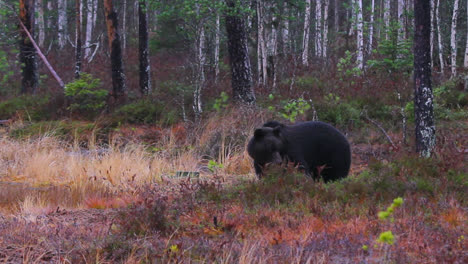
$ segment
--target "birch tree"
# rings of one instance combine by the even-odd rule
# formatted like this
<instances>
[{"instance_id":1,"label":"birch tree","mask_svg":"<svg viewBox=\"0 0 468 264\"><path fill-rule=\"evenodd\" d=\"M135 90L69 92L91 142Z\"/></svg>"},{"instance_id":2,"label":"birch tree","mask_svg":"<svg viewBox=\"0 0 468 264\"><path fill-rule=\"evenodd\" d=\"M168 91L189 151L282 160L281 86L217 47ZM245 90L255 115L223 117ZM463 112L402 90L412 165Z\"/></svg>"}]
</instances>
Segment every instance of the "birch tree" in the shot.
<instances>
[{"instance_id":1,"label":"birch tree","mask_svg":"<svg viewBox=\"0 0 468 264\"><path fill-rule=\"evenodd\" d=\"M328 47L328 30L329 22L328 24L329 12L329 1L331 0L324 0L324 5L323 3L324 8L323 15L323 32L322 51L322 57L326 58L327 57Z\"/></svg>"},{"instance_id":2,"label":"birch tree","mask_svg":"<svg viewBox=\"0 0 468 264\"><path fill-rule=\"evenodd\" d=\"M437 0L436 9L437 26L438 36L438 46L439 52L440 68L441 72L444 72L445 67L444 56L444 50L442 38L441 27L440 5L440 0Z\"/></svg>"},{"instance_id":3,"label":"birch tree","mask_svg":"<svg viewBox=\"0 0 468 264\"><path fill-rule=\"evenodd\" d=\"M37 62L36 55L36 51L32 42L29 38L25 30L21 30L20 34L19 49L20 53L19 58L21 65L22 76L21 87L21 93L35 93L37 87L38 81ZM20 19L28 32L32 35L34 35L34 0L19 0L20 15Z\"/></svg>"},{"instance_id":4,"label":"birch tree","mask_svg":"<svg viewBox=\"0 0 468 264\"><path fill-rule=\"evenodd\" d=\"M431 64L432 68L434 65L434 61L433 57L434 53L434 48L435 42L434 44L435 38L435 31L434 22L435 22L434 18L435 4L435 0L430 0L430 13L431 19L430 44L430 48Z\"/></svg>"},{"instance_id":5,"label":"birch tree","mask_svg":"<svg viewBox=\"0 0 468 264\"><path fill-rule=\"evenodd\" d=\"M81 25L82 17L82 1L80 0L75 0L76 20L76 25L75 30L76 28L75 49L75 79L77 79L80 77L82 62L82 38L81 34L82 24Z\"/></svg>"},{"instance_id":6,"label":"birch tree","mask_svg":"<svg viewBox=\"0 0 468 264\"><path fill-rule=\"evenodd\" d=\"M458 16L459 10L459 0L455 0L453 10L452 16L451 31L451 39L450 37L451 45L451 76L455 78L457 71L456 67L457 67L456 63L457 55L456 30Z\"/></svg>"},{"instance_id":7,"label":"birch tree","mask_svg":"<svg viewBox=\"0 0 468 264\"><path fill-rule=\"evenodd\" d=\"M231 68L233 96L233 100L242 104L251 105L255 104L255 97L252 85L252 76L250 62L248 54L247 33L245 27L245 23L236 5L236 0L226 0L227 7L229 9L225 19L226 28L228 39L228 50Z\"/></svg>"},{"instance_id":8,"label":"birch tree","mask_svg":"<svg viewBox=\"0 0 468 264\"><path fill-rule=\"evenodd\" d=\"M302 63L304 66L308 66L308 53L309 45L310 25L311 5L311 0L306 0L305 16L304 21L303 41L302 45L303 49L302 54Z\"/></svg>"},{"instance_id":9,"label":"birch tree","mask_svg":"<svg viewBox=\"0 0 468 264\"><path fill-rule=\"evenodd\" d=\"M39 46L43 47L45 39L45 27L44 8L44 4L43 0L37 0L36 5L37 3L37 9L38 17L37 15L38 34L38 42Z\"/></svg>"},{"instance_id":10,"label":"birch tree","mask_svg":"<svg viewBox=\"0 0 468 264\"><path fill-rule=\"evenodd\" d=\"M357 0L351 0L350 5L350 11L349 9L350 15L350 27L348 35L351 36L353 35L356 27L356 1L359 1Z\"/></svg>"},{"instance_id":11,"label":"birch tree","mask_svg":"<svg viewBox=\"0 0 468 264\"><path fill-rule=\"evenodd\" d=\"M322 57L322 33L323 35L322 26L322 4L323 0L316 0L316 5L315 12L316 16L315 29L315 36L316 34L315 41L315 56L318 57Z\"/></svg>"},{"instance_id":12,"label":"birch tree","mask_svg":"<svg viewBox=\"0 0 468 264\"><path fill-rule=\"evenodd\" d=\"M197 79L195 83L195 89L193 99L193 108L195 115L196 120L199 120L203 111L202 106L202 91L204 87L205 83L205 73L204 68L206 63L205 48L206 39L205 38L205 28L203 19L198 21L197 30L197 37L198 35L197 43L197 67L198 65L197 72ZM196 4L197 17L201 16L200 15L200 5Z\"/></svg>"},{"instance_id":13,"label":"birch tree","mask_svg":"<svg viewBox=\"0 0 468 264\"><path fill-rule=\"evenodd\" d=\"M390 17L390 0L383 0L384 6L384 15L383 19L384 21L384 25L385 39L388 40L389 38Z\"/></svg>"},{"instance_id":14,"label":"birch tree","mask_svg":"<svg viewBox=\"0 0 468 264\"><path fill-rule=\"evenodd\" d=\"M258 61L257 59L258 75L258 83L265 85L267 84L267 53L265 39L264 21L263 10L263 0L257 0L257 22L258 26L257 39L257 55Z\"/></svg>"},{"instance_id":15,"label":"birch tree","mask_svg":"<svg viewBox=\"0 0 468 264\"><path fill-rule=\"evenodd\" d=\"M95 18L97 14L97 0L87 0L86 17L86 25L85 42L84 57L89 60L91 53L91 51L92 35L95 23Z\"/></svg>"},{"instance_id":16,"label":"birch tree","mask_svg":"<svg viewBox=\"0 0 468 264\"><path fill-rule=\"evenodd\" d=\"M283 11L286 17L286 19L283 19L282 36L282 40L283 54L288 54L289 52L289 41L290 35L289 37L290 28L289 17L288 19L289 14L289 10L287 2L284 2L283 5Z\"/></svg>"},{"instance_id":17,"label":"birch tree","mask_svg":"<svg viewBox=\"0 0 468 264\"><path fill-rule=\"evenodd\" d=\"M122 51L121 39L120 37L118 23L118 16L114 9L113 2L112 0L104 0L104 10L106 21L109 49L110 50L112 78L113 91L112 95L116 101L121 101L125 99L126 93L125 75L123 70Z\"/></svg>"},{"instance_id":18,"label":"birch tree","mask_svg":"<svg viewBox=\"0 0 468 264\"><path fill-rule=\"evenodd\" d=\"M371 54L373 46L373 42L374 26L375 5L375 0L371 0L371 9L369 27L369 33L368 46L367 51L369 55Z\"/></svg>"},{"instance_id":19,"label":"birch tree","mask_svg":"<svg viewBox=\"0 0 468 264\"><path fill-rule=\"evenodd\" d=\"M356 20L357 26L357 58L357 62L359 69L363 70L364 64L364 52L363 31L363 23L362 4L362 0L356 0L357 4L356 12L357 22Z\"/></svg>"},{"instance_id":20,"label":"birch tree","mask_svg":"<svg viewBox=\"0 0 468 264\"><path fill-rule=\"evenodd\" d=\"M146 0L139 0L138 4L139 16L139 77L140 90L143 95L147 95L151 93L150 65L148 43L149 43L148 32L148 12Z\"/></svg>"},{"instance_id":21,"label":"birch tree","mask_svg":"<svg viewBox=\"0 0 468 264\"><path fill-rule=\"evenodd\" d=\"M403 0L398 0L397 14L398 18L398 31L397 36L398 42L402 42L404 40L405 36L405 24L404 13L405 1Z\"/></svg>"},{"instance_id":22,"label":"birch tree","mask_svg":"<svg viewBox=\"0 0 468 264\"><path fill-rule=\"evenodd\" d=\"M433 97L431 81L430 48L430 3L426 0L414 0L415 25L414 42L414 92L416 147L417 152L423 157L429 157L434 149L436 140L433 107Z\"/></svg>"},{"instance_id":23,"label":"birch tree","mask_svg":"<svg viewBox=\"0 0 468 264\"><path fill-rule=\"evenodd\" d=\"M67 1L65 0L58 0L58 44L60 49L62 49L66 44L66 42L68 38L68 32L67 27L68 23L67 14Z\"/></svg>"}]
</instances>

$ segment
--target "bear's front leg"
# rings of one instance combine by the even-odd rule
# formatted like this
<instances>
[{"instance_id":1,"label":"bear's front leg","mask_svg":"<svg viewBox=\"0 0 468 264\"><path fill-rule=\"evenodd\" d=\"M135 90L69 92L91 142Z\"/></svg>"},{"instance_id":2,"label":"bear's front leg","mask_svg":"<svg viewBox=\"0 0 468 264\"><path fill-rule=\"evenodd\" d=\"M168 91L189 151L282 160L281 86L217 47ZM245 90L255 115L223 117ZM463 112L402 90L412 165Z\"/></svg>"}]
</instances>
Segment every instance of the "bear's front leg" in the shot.
<instances>
[{"instance_id":1,"label":"bear's front leg","mask_svg":"<svg viewBox=\"0 0 468 264\"><path fill-rule=\"evenodd\" d=\"M263 174L263 170L264 164L259 163L254 161L254 167L256 175L259 178L261 178Z\"/></svg>"}]
</instances>

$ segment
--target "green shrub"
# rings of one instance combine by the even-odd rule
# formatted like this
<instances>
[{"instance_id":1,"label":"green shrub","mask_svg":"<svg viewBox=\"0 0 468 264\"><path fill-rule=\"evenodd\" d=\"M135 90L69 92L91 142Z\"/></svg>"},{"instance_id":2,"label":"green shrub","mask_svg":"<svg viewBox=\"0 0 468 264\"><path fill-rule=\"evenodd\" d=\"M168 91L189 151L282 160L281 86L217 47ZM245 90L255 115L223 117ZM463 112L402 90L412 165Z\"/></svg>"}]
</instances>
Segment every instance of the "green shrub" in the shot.
<instances>
[{"instance_id":1,"label":"green shrub","mask_svg":"<svg viewBox=\"0 0 468 264\"><path fill-rule=\"evenodd\" d=\"M65 95L70 98L71 102L69 110L73 111L77 111L83 114L90 116L95 116L98 111L105 109L108 91L100 88L102 82L98 79L93 78L90 74L82 73L79 79L69 83L65 87Z\"/></svg>"},{"instance_id":2,"label":"green shrub","mask_svg":"<svg viewBox=\"0 0 468 264\"><path fill-rule=\"evenodd\" d=\"M361 125L361 110L353 103L342 102L341 98L331 93L326 95L324 99L321 103L316 105L316 109L319 120L330 123L340 126L344 126L352 124L359 126Z\"/></svg>"},{"instance_id":3,"label":"green shrub","mask_svg":"<svg viewBox=\"0 0 468 264\"><path fill-rule=\"evenodd\" d=\"M118 109L115 114L117 120L122 123L143 124L149 124L160 123L171 124L176 122L178 118L176 111L170 111L166 112L166 109L162 103L149 98L136 101L125 105Z\"/></svg>"},{"instance_id":4,"label":"green shrub","mask_svg":"<svg viewBox=\"0 0 468 264\"><path fill-rule=\"evenodd\" d=\"M43 120L49 118L50 112L47 107L50 101L50 95L41 96L23 95L1 102L0 103L0 119L8 119L12 117L17 114L21 114L25 118L32 121Z\"/></svg>"}]
</instances>

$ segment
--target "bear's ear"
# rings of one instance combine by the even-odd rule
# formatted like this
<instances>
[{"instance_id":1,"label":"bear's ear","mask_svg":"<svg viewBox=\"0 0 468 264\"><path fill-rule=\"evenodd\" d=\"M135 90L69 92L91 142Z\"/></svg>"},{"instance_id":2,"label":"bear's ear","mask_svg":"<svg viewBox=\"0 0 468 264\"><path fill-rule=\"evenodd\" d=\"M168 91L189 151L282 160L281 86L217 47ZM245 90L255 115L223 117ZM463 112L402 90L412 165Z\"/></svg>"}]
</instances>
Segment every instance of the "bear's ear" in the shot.
<instances>
[{"instance_id":1,"label":"bear's ear","mask_svg":"<svg viewBox=\"0 0 468 264\"><path fill-rule=\"evenodd\" d=\"M255 130L254 135L255 138L259 138L263 137L266 134L264 130L265 129L259 128Z\"/></svg>"},{"instance_id":2,"label":"bear's ear","mask_svg":"<svg viewBox=\"0 0 468 264\"><path fill-rule=\"evenodd\" d=\"M281 131L283 127L282 125L278 126L273 129L273 134L278 137L281 135Z\"/></svg>"}]
</instances>

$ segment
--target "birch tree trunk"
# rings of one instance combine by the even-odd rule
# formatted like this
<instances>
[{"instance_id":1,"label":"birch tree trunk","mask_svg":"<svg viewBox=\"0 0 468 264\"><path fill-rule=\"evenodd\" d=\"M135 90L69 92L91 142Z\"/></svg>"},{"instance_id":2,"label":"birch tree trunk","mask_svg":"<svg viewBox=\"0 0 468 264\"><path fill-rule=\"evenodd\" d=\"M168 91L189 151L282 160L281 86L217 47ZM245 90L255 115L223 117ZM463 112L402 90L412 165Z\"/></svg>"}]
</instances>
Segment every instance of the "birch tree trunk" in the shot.
<instances>
[{"instance_id":1,"label":"birch tree trunk","mask_svg":"<svg viewBox=\"0 0 468 264\"><path fill-rule=\"evenodd\" d=\"M263 0L257 0L257 12L258 34L257 53L258 59L258 82L263 85L267 85L267 53L265 39L264 19L263 14Z\"/></svg>"},{"instance_id":2,"label":"birch tree trunk","mask_svg":"<svg viewBox=\"0 0 468 264\"><path fill-rule=\"evenodd\" d=\"M289 48L289 37L290 39L289 32L290 28L289 19L289 9L287 5L287 2L284 2L283 7L284 13L286 17L286 19L283 19L282 36L282 40L283 54L288 54L290 49Z\"/></svg>"},{"instance_id":3,"label":"birch tree trunk","mask_svg":"<svg viewBox=\"0 0 468 264\"><path fill-rule=\"evenodd\" d=\"M405 39L405 26L404 9L405 5L404 0L398 0L398 5L397 10L398 20L399 24L397 38L399 43Z\"/></svg>"},{"instance_id":4,"label":"birch tree trunk","mask_svg":"<svg viewBox=\"0 0 468 264\"><path fill-rule=\"evenodd\" d=\"M150 65L149 56L149 52L148 48L149 44L148 31L148 17L147 0L139 0L139 6L138 4L139 14L139 77L140 90L143 95L147 95L151 93Z\"/></svg>"},{"instance_id":5,"label":"birch tree trunk","mask_svg":"<svg viewBox=\"0 0 468 264\"><path fill-rule=\"evenodd\" d=\"M375 0L371 0L371 10L369 26L369 37L368 44L367 53L369 56L372 52L373 44L374 26L375 5Z\"/></svg>"},{"instance_id":6,"label":"birch tree trunk","mask_svg":"<svg viewBox=\"0 0 468 264\"><path fill-rule=\"evenodd\" d=\"M220 72L219 68L219 64L220 46L220 37L221 33L220 26L220 15L218 10L217 12L216 19L215 38L215 45L214 56L215 76L215 83L217 83L219 78L219 72Z\"/></svg>"},{"instance_id":7,"label":"birch tree trunk","mask_svg":"<svg viewBox=\"0 0 468 264\"><path fill-rule=\"evenodd\" d=\"M68 35L67 24L68 26L67 17L67 1L65 0L58 0L58 40L59 48L61 49L66 45L67 37L68 39Z\"/></svg>"},{"instance_id":8,"label":"birch tree trunk","mask_svg":"<svg viewBox=\"0 0 468 264\"><path fill-rule=\"evenodd\" d=\"M436 9L437 24L438 38L438 47L439 51L440 69L443 74L445 68L444 57L444 51L442 38L441 33L441 25L440 20L441 22L440 9L440 0L437 0Z\"/></svg>"},{"instance_id":9,"label":"birch tree trunk","mask_svg":"<svg viewBox=\"0 0 468 264\"><path fill-rule=\"evenodd\" d=\"M125 99L126 94L125 73L124 75L122 56L122 48L118 24L118 16L114 9L112 0L104 0L104 8L108 38L110 52L111 54L111 63L112 77L113 91L112 95L117 103Z\"/></svg>"},{"instance_id":10,"label":"birch tree trunk","mask_svg":"<svg viewBox=\"0 0 468 264\"><path fill-rule=\"evenodd\" d=\"M82 18L82 1L80 0L75 0L76 20L76 24L75 31L76 35L75 40L75 79L81 78L80 77L80 75L82 63L82 51L81 53L82 45L82 39L81 32L82 26L81 22Z\"/></svg>"},{"instance_id":11,"label":"birch tree trunk","mask_svg":"<svg viewBox=\"0 0 468 264\"><path fill-rule=\"evenodd\" d=\"M459 0L455 0L454 5L452 17L451 30L451 39L450 37L451 43L451 77L455 77L457 72L456 66L457 68L456 61L457 57L456 28L459 10Z\"/></svg>"},{"instance_id":12,"label":"birch tree trunk","mask_svg":"<svg viewBox=\"0 0 468 264\"><path fill-rule=\"evenodd\" d=\"M308 53L309 45L310 25L311 5L311 0L306 0L305 16L304 21L303 41L302 45L303 49L302 54L302 63L304 66L308 66Z\"/></svg>"},{"instance_id":13,"label":"birch tree trunk","mask_svg":"<svg viewBox=\"0 0 468 264\"><path fill-rule=\"evenodd\" d=\"M390 0L383 0L384 2L384 25L385 39L387 40L389 39L389 35L390 19Z\"/></svg>"},{"instance_id":14,"label":"birch tree trunk","mask_svg":"<svg viewBox=\"0 0 468 264\"><path fill-rule=\"evenodd\" d=\"M86 23L85 45L84 54L84 58L89 59L91 52L91 47L93 27L93 17L96 10L94 9L94 5L97 0L87 0Z\"/></svg>"},{"instance_id":15,"label":"birch tree trunk","mask_svg":"<svg viewBox=\"0 0 468 264\"><path fill-rule=\"evenodd\" d=\"M29 38L27 33L25 30L21 30L20 35L19 48L20 52L19 57L22 73L21 92L22 94L29 93L35 93L37 88L38 80L38 76L36 55L36 51L32 42ZM20 19L23 24L28 32L32 35L34 35L34 0L19 0L20 15Z\"/></svg>"},{"instance_id":16,"label":"birch tree trunk","mask_svg":"<svg viewBox=\"0 0 468 264\"><path fill-rule=\"evenodd\" d=\"M195 118L197 121L200 120L201 115L203 111L202 106L202 91L204 87L205 81L205 74L204 67L206 62L205 51L204 53L205 47L205 30L204 23L200 20L198 27L198 36L197 59L198 66L197 73L197 80L195 84L194 98L193 105L193 109L195 114ZM199 7L197 7L197 12L199 12Z\"/></svg>"},{"instance_id":17,"label":"birch tree trunk","mask_svg":"<svg viewBox=\"0 0 468 264\"><path fill-rule=\"evenodd\" d=\"M362 0L356 0L357 4L356 12L357 22L356 20L357 26L357 50L358 48L357 55L357 62L359 69L363 70L364 64L364 52L363 31L363 23L362 4Z\"/></svg>"},{"instance_id":18,"label":"birch tree trunk","mask_svg":"<svg viewBox=\"0 0 468 264\"><path fill-rule=\"evenodd\" d=\"M44 5L43 0L37 0L36 5L37 3L38 15L37 23L38 25L38 43L40 47L43 47L45 39L45 29L44 10Z\"/></svg>"},{"instance_id":19,"label":"birch tree trunk","mask_svg":"<svg viewBox=\"0 0 468 264\"><path fill-rule=\"evenodd\" d=\"M324 5L323 18L323 32L322 57L325 58L327 57L328 47L328 28L329 22L328 24L329 12L329 1L331 0L324 0L323 7Z\"/></svg>"},{"instance_id":20,"label":"birch tree trunk","mask_svg":"<svg viewBox=\"0 0 468 264\"><path fill-rule=\"evenodd\" d=\"M316 14L315 33L316 34L315 41L315 56L319 58L322 57L322 41L323 41L322 36L323 32L322 29L322 4L323 0L316 0L315 12Z\"/></svg>"},{"instance_id":21,"label":"birch tree trunk","mask_svg":"<svg viewBox=\"0 0 468 264\"><path fill-rule=\"evenodd\" d=\"M416 147L417 152L423 157L430 157L436 142L433 108L433 97L431 81L430 50L430 3L426 0L414 0L415 25L414 46L414 92Z\"/></svg>"},{"instance_id":22,"label":"birch tree trunk","mask_svg":"<svg viewBox=\"0 0 468 264\"><path fill-rule=\"evenodd\" d=\"M350 27L348 35L351 36L353 35L356 27L356 1L359 1L357 0L351 0L351 4L350 11L351 15L350 16Z\"/></svg>"},{"instance_id":23,"label":"birch tree trunk","mask_svg":"<svg viewBox=\"0 0 468 264\"><path fill-rule=\"evenodd\" d=\"M272 89L275 90L276 88L277 73L276 70L277 55L278 39L278 24L277 17L274 10L278 10L276 3L273 2L268 4L268 10L270 10L270 15L268 18L269 32L267 46L267 68L269 76L272 80Z\"/></svg>"},{"instance_id":24,"label":"birch tree trunk","mask_svg":"<svg viewBox=\"0 0 468 264\"><path fill-rule=\"evenodd\" d=\"M464 64L464 68L468 68L468 0L467 3L467 36L465 49Z\"/></svg>"},{"instance_id":25,"label":"birch tree trunk","mask_svg":"<svg viewBox=\"0 0 468 264\"><path fill-rule=\"evenodd\" d=\"M254 105L256 100L252 86L252 76L250 62L248 54L248 49L247 34L244 21L240 14L238 13L235 0L227 0L226 3L229 9L225 19L226 23L226 30L228 38L228 49L230 60L232 79L233 101L248 105Z\"/></svg>"},{"instance_id":26,"label":"birch tree trunk","mask_svg":"<svg viewBox=\"0 0 468 264\"><path fill-rule=\"evenodd\" d=\"M430 46L431 66L434 67L434 61L433 57L434 53L435 37L435 31L434 22L435 24L434 16L435 0L430 0L430 12L431 20L430 45Z\"/></svg>"}]
</instances>

